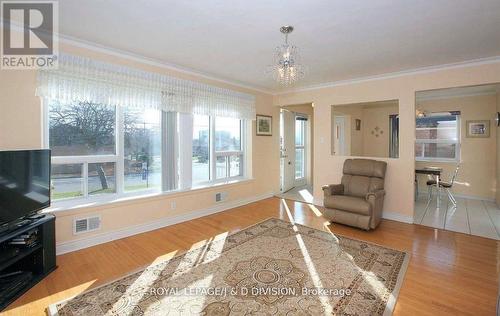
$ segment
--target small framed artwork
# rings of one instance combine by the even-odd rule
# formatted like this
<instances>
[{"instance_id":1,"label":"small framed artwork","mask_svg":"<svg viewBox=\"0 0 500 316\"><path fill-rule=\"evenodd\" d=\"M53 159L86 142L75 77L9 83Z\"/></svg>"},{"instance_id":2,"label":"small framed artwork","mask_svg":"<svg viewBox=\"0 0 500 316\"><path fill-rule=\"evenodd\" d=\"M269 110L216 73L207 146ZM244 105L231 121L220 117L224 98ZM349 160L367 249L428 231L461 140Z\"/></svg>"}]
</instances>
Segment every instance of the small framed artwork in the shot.
<instances>
[{"instance_id":1,"label":"small framed artwork","mask_svg":"<svg viewBox=\"0 0 500 316\"><path fill-rule=\"evenodd\" d=\"M359 119L355 119L355 129L358 131L362 130L361 129L361 120Z\"/></svg>"},{"instance_id":2,"label":"small framed artwork","mask_svg":"<svg viewBox=\"0 0 500 316\"><path fill-rule=\"evenodd\" d=\"M272 116L265 115L261 115L257 114L256 117L256 135L259 136L272 136Z\"/></svg>"},{"instance_id":3,"label":"small framed artwork","mask_svg":"<svg viewBox=\"0 0 500 316\"><path fill-rule=\"evenodd\" d=\"M466 121L467 131L466 136L469 138L486 138L490 137L490 121L488 120L468 120Z\"/></svg>"}]
</instances>

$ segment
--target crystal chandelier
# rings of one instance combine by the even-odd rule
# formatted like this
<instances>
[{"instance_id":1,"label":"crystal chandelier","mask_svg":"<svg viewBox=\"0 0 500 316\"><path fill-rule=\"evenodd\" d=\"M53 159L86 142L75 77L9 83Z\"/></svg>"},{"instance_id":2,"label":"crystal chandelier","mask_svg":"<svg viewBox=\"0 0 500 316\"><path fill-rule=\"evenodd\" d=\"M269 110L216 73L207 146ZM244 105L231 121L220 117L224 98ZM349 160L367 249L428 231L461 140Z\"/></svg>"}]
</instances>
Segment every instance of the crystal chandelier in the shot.
<instances>
[{"instance_id":1,"label":"crystal chandelier","mask_svg":"<svg viewBox=\"0 0 500 316\"><path fill-rule=\"evenodd\" d=\"M300 57L296 46L288 44L288 35L294 30L293 26L283 26L279 29L285 36L285 43L282 45L277 47L275 52L273 65L269 65L269 71L278 83L284 86L289 86L293 84L304 77L305 71L305 67L300 62Z\"/></svg>"}]
</instances>

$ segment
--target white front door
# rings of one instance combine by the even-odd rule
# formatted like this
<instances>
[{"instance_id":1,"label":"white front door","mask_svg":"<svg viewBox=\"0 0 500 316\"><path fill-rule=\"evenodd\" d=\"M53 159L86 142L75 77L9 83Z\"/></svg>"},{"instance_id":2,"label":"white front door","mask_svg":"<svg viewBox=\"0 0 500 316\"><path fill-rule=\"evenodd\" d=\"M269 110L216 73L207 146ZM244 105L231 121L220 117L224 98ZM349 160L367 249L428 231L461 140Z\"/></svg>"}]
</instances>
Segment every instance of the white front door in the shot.
<instances>
[{"instance_id":1,"label":"white front door","mask_svg":"<svg viewBox=\"0 0 500 316\"><path fill-rule=\"evenodd\" d=\"M334 153L335 155L344 156L346 155L345 142L345 117L343 116L335 116L334 125L334 136L333 134L334 139L333 144L334 142Z\"/></svg>"},{"instance_id":2,"label":"white front door","mask_svg":"<svg viewBox=\"0 0 500 316\"><path fill-rule=\"evenodd\" d=\"M281 134L281 169L282 173L281 180L282 180L281 187L281 191L284 192L291 190L295 185L295 115L293 112L282 110L281 115L281 121L282 125Z\"/></svg>"}]
</instances>

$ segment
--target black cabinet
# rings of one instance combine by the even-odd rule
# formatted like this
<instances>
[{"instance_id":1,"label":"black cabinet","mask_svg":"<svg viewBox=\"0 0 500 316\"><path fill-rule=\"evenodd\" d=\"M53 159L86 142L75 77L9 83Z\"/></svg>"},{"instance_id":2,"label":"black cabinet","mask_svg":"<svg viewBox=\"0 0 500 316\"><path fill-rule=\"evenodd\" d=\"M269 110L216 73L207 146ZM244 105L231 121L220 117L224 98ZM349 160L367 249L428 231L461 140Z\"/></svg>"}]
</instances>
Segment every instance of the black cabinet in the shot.
<instances>
[{"instance_id":1,"label":"black cabinet","mask_svg":"<svg viewBox=\"0 0 500 316\"><path fill-rule=\"evenodd\" d=\"M41 280L56 268L55 229L55 216L51 215L44 215L38 218L28 220L22 226L14 228L0 235L0 311L2 310Z\"/></svg>"}]
</instances>

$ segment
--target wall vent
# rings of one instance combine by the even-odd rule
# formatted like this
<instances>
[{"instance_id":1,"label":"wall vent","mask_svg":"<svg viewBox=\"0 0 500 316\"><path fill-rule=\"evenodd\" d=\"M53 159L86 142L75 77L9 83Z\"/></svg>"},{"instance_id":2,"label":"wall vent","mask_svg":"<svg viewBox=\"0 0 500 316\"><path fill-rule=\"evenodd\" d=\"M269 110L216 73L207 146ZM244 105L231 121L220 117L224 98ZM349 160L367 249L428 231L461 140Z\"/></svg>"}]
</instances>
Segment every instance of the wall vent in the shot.
<instances>
[{"instance_id":1,"label":"wall vent","mask_svg":"<svg viewBox=\"0 0 500 316\"><path fill-rule=\"evenodd\" d=\"M220 202L226 200L227 196L227 193L225 192L220 192L215 194L215 200L216 202Z\"/></svg>"},{"instance_id":2,"label":"wall vent","mask_svg":"<svg viewBox=\"0 0 500 316\"><path fill-rule=\"evenodd\" d=\"M73 226L73 230L74 234L78 234L93 231L100 229L101 225L101 219L100 215L98 216L94 216L82 218L75 218L74 221Z\"/></svg>"}]
</instances>

